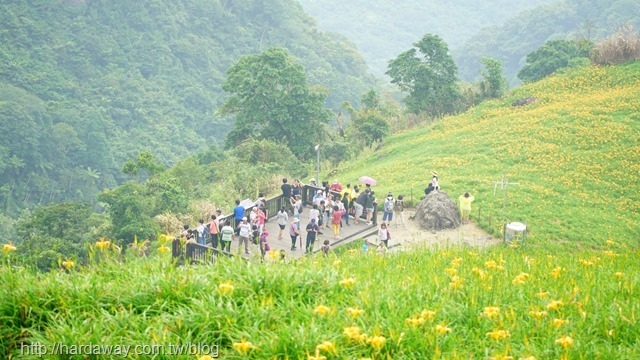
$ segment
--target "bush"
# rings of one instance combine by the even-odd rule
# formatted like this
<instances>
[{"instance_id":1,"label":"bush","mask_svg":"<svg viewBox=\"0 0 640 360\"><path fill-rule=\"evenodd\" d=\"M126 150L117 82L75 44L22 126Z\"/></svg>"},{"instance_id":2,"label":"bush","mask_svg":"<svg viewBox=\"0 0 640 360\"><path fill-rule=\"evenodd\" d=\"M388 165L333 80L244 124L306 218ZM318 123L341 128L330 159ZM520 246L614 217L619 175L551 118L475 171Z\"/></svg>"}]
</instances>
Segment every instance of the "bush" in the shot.
<instances>
[{"instance_id":1,"label":"bush","mask_svg":"<svg viewBox=\"0 0 640 360\"><path fill-rule=\"evenodd\" d=\"M613 35L597 44L592 53L592 61L597 64L602 65L610 65L619 64L630 61L640 60L640 34L634 31L632 26L623 26Z\"/></svg>"}]
</instances>

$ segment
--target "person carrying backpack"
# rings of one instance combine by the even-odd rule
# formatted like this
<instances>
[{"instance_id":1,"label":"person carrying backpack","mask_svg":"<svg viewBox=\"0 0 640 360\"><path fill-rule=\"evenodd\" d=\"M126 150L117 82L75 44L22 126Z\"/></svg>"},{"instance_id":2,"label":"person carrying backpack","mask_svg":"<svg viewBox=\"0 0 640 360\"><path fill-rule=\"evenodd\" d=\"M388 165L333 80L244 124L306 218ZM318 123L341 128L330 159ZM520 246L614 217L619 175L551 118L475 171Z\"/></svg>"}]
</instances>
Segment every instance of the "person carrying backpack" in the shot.
<instances>
[{"instance_id":1,"label":"person carrying backpack","mask_svg":"<svg viewBox=\"0 0 640 360\"><path fill-rule=\"evenodd\" d=\"M385 222L391 222L393 217L394 210L395 204L395 200L393 196L392 192L389 192L384 202L383 213L382 221Z\"/></svg>"}]
</instances>

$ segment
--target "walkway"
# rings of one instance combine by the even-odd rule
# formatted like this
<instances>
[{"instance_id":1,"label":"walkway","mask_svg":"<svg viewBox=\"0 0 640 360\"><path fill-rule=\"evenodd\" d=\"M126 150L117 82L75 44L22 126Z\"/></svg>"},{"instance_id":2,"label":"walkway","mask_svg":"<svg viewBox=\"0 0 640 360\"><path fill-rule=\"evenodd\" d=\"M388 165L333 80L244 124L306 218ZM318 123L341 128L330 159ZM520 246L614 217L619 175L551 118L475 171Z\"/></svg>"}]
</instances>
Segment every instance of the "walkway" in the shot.
<instances>
[{"instance_id":1,"label":"walkway","mask_svg":"<svg viewBox=\"0 0 640 360\"><path fill-rule=\"evenodd\" d=\"M306 207L301 217L300 225L301 229L302 247L300 245L300 237L298 237L296 244L297 250L291 251L291 239L289 235L289 225L294 218L290 216L283 234L283 238L278 241L279 227L274 216L264 225L269 233L268 243L272 251L277 251L284 250L289 258L298 258L304 255L304 246L306 243L306 231L304 230L309 221L309 212L310 208ZM319 251L324 240L328 239L332 247L342 245L358 239L367 237L374 233L378 233L376 225L366 225L363 220L357 225L353 223L353 218L350 218L350 225L348 226L343 222L343 226L340 232L339 240L335 241L333 237L333 231L331 227L322 226L321 231L324 234L319 234L314 244L314 251ZM247 257L252 257L260 252L257 244L250 247L250 255ZM232 253L237 254L238 240L236 239L232 242L231 249Z\"/></svg>"}]
</instances>

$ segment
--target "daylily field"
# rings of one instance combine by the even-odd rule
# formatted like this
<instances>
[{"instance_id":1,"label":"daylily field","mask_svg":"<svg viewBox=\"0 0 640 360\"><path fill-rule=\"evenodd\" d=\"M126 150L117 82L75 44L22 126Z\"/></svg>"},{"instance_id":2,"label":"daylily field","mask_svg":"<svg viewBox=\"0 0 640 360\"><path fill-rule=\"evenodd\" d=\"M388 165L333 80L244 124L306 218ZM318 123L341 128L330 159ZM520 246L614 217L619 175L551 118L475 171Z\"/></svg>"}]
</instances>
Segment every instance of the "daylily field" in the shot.
<instances>
[{"instance_id":1,"label":"daylily field","mask_svg":"<svg viewBox=\"0 0 640 360\"><path fill-rule=\"evenodd\" d=\"M626 66L583 68L520 87L503 99L485 103L461 115L445 118L433 125L392 136L386 140L381 150L370 152L356 161L339 166L338 175L343 182L353 182L364 173L379 180L378 197L383 199L387 191L393 191L395 196L402 194L416 202L420 199L433 171L437 171L442 189L455 199L467 190L475 196L472 215L486 229L498 235L502 225L502 219L527 223L531 237L536 239L570 241L593 245L608 239L637 245L640 240L640 119L640 61ZM501 180L504 173L508 181L519 184L507 187L507 201L503 211L504 193L498 188L494 196L494 183ZM514 101L528 97L536 98L537 102L521 107L511 106Z\"/></svg>"},{"instance_id":2,"label":"daylily field","mask_svg":"<svg viewBox=\"0 0 640 360\"><path fill-rule=\"evenodd\" d=\"M308 258L291 263L269 262L265 264L225 259L213 266L174 266L169 263L170 254L158 254L149 259L130 258L124 263L106 258L87 268L37 275L29 270L0 267L0 351L21 359L19 342L53 345L57 342L68 344L214 344L219 346L219 357L227 359L560 359L636 359L640 353L639 251L622 244L608 242L599 250L560 251L559 247L503 247L481 250L470 248L426 249L381 256L356 249L339 256ZM194 354L178 356L161 356L157 358L208 359L207 354Z\"/></svg>"},{"instance_id":3,"label":"daylily field","mask_svg":"<svg viewBox=\"0 0 640 360\"><path fill-rule=\"evenodd\" d=\"M164 235L152 243L153 250L150 258L119 254L108 239L92 240L90 265L78 266L70 259L60 259L60 269L46 274L15 265L15 245L3 244L0 260L0 359L36 359L36 353L25 354L25 346L45 346L50 352L56 344L137 345L199 344L190 354L172 355L128 354L128 358L187 359L208 360L215 354L202 350L217 348L217 357L230 359L640 359L640 255L639 242L640 126L640 62L620 67L579 69L519 88L504 99L486 103L464 114L443 119L436 124L389 137L380 151L371 151L338 170L337 176L344 184L366 174L378 179L377 192L393 191L417 202L433 170L439 172L442 189L455 199L466 190L476 196L471 219L498 236L504 220L526 222L530 231L526 242L480 249L470 247L424 248L378 255L374 250L364 253L359 247L334 252L326 259L319 254L291 262L269 255L266 261L222 258L213 265L174 266ZM43 358L76 359L123 358L118 355L55 355L48 353ZM505 172L512 183L507 194L492 189ZM521 108L510 103L529 96L537 101Z\"/></svg>"}]
</instances>

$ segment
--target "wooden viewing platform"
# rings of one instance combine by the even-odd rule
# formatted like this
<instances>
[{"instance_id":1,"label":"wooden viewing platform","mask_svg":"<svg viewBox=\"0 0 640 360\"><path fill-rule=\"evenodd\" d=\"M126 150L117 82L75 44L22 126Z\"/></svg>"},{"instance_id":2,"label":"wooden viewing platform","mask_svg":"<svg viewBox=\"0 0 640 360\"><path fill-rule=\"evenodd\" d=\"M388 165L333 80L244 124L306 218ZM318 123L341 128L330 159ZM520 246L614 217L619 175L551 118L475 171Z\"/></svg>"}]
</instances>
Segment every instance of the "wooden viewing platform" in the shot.
<instances>
[{"instance_id":1,"label":"wooden viewing platform","mask_svg":"<svg viewBox=\"0 0 640 360\"><path fill-rule=\"evenodd\" d=\"M297 250L291 251L291 239L289 235L289 226L294 218L290 214L281 240L277 239L280 229L276 220L276 214L284 203L282 195L266 199L266 208L268 212L269 219L265 224L265 228L269 233L268 241L271 251L285 251L288 258L299 258L305 254L306 234L305 228L309 222L309 214L314 194L321 188L305 185L302 189L302 200L305 207L304 211L300 216L300 235L296 242ZM245 258L251 258L255 256L260 256L260 249L258 245L249 245L250 255L238 251L239 240L235 235L231 245L231 252L229 253L214 249L209 245L204 245L193 243L184 244L178 239L174 240L172 246L172 257L193 262L214 262L216 256L222 255L231 256L241 256ZM349 243L357 239L365 238L377 232L377 210L374 206L374 212L372 218L373 225L366 225L363 218L359 224L355 224L352 215L349 220L349 227L344 221L340 232L338 240L334 240L333 229L323 224L320 230L323 234L318 234L314 246L313 252L319 251L324 240L329 239L332 248ZM236 224L232 214L222 217L230 220L231 226L235 228ZM245 209L245 214L248 218L253 208L252 206ZM329 192L335 197L339 193ZM302 248L300 244L300 236L302 240Z\"/></svg>"}]
</instances>

